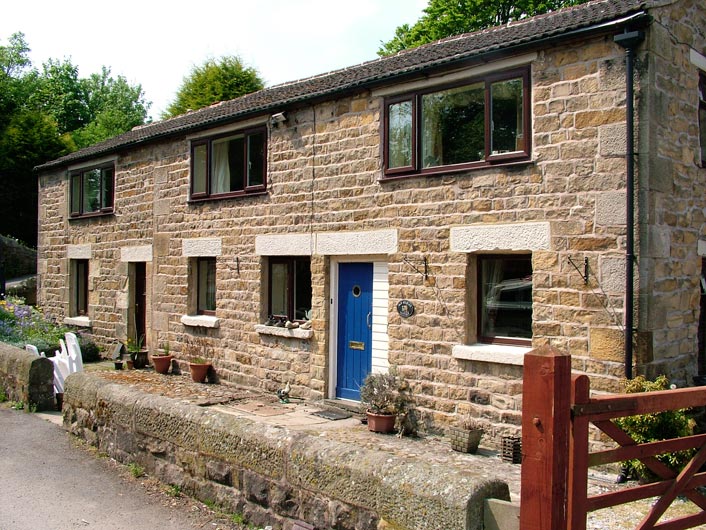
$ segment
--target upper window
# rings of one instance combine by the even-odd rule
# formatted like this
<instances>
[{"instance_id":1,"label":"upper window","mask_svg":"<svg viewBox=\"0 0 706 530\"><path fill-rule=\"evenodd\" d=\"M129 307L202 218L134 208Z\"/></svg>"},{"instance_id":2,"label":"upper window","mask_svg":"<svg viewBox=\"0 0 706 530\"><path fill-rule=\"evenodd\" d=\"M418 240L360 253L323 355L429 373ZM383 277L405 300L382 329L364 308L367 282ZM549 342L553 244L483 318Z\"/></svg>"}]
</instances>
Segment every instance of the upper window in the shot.
<instances>
[{"instance_id":1,"label":"upper window","mask_svg":"<svg viewBox=\"0 0 706 530\"><path fill-rule=\"evenodd\" d=\"M280 257L270 258L269 267L269 295L268 314L273 316L292 321L310 320L312 295L310 261L309 257Z\"/></svg>"},{"instance_id":2,"label":"upper window","mask_svg":"<svg viewBox=\"0 0 706 530\"><path fill-rule=\"evenodd\" d=\"M112 163L109 165L78 170L70 173L70 216L80 216L101 214L113 212L114 188L114 167Z\"/></svg>"},{"instance_id":3,"label":"upper window","mask_svg":"<svg viewBox=\"0 0 706 530\"><path fill-rule=\"evenodd\" d=\"M385 175L390 176L448 171L451 167L461 169L529 158L530 151L529 134L529 69L524 69L479 79L474 82L441 90L426 91L389 99L385 106Z\"/></svg>"},{"instance_id":4,"label":"upper window","mask_svg":"<svg viewBox=\"0 0 706 530\"><path fill-rule=\"evenodd\" d=\"M212 257L205 257L196 259L197 271L197 314L215 315L216 307L216 258Z\"/></svg>"},{"instance_id":5,"label":"upper window","mask_svg":"<svg viewBox=\"0 0 706 530\"><path fill-rule=\"evenodd\" d=\"M530 344L532 336L532 274L531 257L526 255L505 255L501 256L478 256L478 276L479 282L478 295L478 342L517 344Z\"/></svg>"},{"instance_id":6,"label":"upper window","mask_svg":"<svg viewBox=\"0 0 706 530\"><path fill-rule=\"evenodd\" d=\"M193 142L191 148L191 199L200 199L243 195L250 192L264 191L266 184L266 129L257 129Z\"/></svg>"},{"instance_id":7,"label":"upper window","mask_svg":"<svg viewBox=\"0 0 706 530\"><path fill-rule=\"evenodd\" d=\"M701 137L701 167L706 167L706 72L701 72L699 75L699 130Z\"/></svg>"}]
</instances>

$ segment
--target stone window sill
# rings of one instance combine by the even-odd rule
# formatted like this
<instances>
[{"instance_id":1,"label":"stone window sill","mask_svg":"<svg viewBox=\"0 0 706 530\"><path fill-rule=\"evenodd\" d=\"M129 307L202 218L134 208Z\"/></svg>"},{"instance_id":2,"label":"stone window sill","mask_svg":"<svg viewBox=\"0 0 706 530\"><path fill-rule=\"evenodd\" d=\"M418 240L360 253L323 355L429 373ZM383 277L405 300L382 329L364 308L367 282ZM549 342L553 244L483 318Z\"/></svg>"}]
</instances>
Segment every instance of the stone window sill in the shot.
<instances>
[{"instance_id":1,"label":"stone window sill","mask_svg":"<svg viewBox=\"0 0 706 530\"><path fill-rule=\"evenodd\" d=\"M63 323L67 325L79 327L91 327L92 325L90 318L86 316L78 316L74 317L68 317L64 318Z\"/></svg>"},{"instance_id":2,"label":"stone window sill","mask_svg":"<svg viewBox=\"0 0 706 530\"><path fill-rule=\"evenodd\" d=\"M255 325L255 331L262 335L269 335L290 338L294 338L306 340L310 339L313 335L313 330L305 330L297 328L291 329L264 325Z\"/></svg>"},{"instance_id":3,"label":"stone window sill","mask_svg":"<svg viewBox=\"0 0 706 530\"><path fill-rule=\"evenodd\" d=\"M469 345L455 345L452 350L452 356L457 359L498 364L523 366L524 362L524 355L533 349L528 347L494 344L479 344Z\"/></svg>"},{"instance_id":4,"label":"stone window sill","mask_svg":"<svg viewBox=\"0 0 706 530\"><path fill-rule=\"evenodd\" d=\"M214 316L204 315L182 315L181 319L181 323L186 326L194 327L213 328L219 328L220 324L220 319Z\"/></svg>"}]
</instances>

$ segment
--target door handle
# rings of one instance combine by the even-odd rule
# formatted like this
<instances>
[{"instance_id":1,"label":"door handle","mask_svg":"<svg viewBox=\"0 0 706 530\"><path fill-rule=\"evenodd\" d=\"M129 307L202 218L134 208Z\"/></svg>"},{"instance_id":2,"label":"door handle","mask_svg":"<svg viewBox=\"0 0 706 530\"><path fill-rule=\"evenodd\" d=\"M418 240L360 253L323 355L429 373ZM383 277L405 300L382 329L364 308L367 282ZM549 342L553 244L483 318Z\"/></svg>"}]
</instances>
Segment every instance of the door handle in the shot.
<instances>
[{"instance_id":1,"label":"door handle","mask_svg":"<svg viewBox=\"0 0 706 530\"><path fill-rule=\"evenodd\" d=\"M370 312L368 312L366 318L366 322L369 329L371 329L371 321L372 313Z\"/></svg>"}]
</instances>

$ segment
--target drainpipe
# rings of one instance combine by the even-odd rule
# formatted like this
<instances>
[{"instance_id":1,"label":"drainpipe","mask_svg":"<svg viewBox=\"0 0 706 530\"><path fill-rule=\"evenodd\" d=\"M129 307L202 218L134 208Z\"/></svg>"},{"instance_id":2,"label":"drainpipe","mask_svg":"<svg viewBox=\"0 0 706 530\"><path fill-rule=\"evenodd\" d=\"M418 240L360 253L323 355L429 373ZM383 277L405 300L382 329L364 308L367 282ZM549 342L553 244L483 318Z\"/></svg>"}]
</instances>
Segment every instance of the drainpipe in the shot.
<instances>
[{"instance_id":1,"label":"drainpipe","mask_svg":"<svg viewBox=\"0 0 706 530\"><path fill-rule=\"evenodd\" d=\"M633 80L635 49L644 39L644 33L640 31L626 31L614 36L614 42L626 49L626 190L627 199L626 212L627 235L626 240L626 283L624 339L625 345L625 355L624 366L626 379L632 379L633 351L634 273L634 161L635 156L634 141L634 84Z\"/></svg>"}]
</instances>

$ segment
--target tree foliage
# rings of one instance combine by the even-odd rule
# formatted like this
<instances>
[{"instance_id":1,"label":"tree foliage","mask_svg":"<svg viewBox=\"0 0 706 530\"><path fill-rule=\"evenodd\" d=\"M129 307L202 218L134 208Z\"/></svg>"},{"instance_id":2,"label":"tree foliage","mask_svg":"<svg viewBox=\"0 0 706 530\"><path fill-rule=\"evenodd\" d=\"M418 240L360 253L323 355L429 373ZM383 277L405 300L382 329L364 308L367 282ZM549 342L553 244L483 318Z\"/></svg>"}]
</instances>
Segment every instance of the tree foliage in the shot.
<instances>
[{"instance_id":1,"label":"tree foliage","mask_svg":"<svg viewBox=\"0 0 706 530\"><path fill-rule=\"evenodd\" d=\"M33 68L28 55L30 50L22 33L14 33L4 46L0 40L0 184L4 192L0 195L0 233L11 235L32 246L36 244L37 222L37 179L32 170L36 166L74 150L115 136L145 122L150 104L146 102L140 85L131 86L122 75L114 79L110 74L110 69L103 67L101 72L83 79L79 75L78 68L69 61L50 59L39 69Z\"/></svg>"},{"instance_id":2,"label":"tree foliage","mask_svg":"<svg viewBox=\"0 0 706 530\"><path fill-rule=\"evenodd\" d=\"M389 42L382 42L377 54L381 56L391 55L402 50L415 47L448 37L499 25L555 10L560 8L582 3L588 0L430 0L423 16L412 26L405 24L396 28L395 35Z\"/></svg>"},{"instance_id":3,"label":"tree foliage","mask_svg":"<svg viewBox=\"0 0 706 530\"><path fill-rule=\"evenodd\" d=\"M200 66L194 66L188 76L184 78L182 85L177 93L175 101L170 104L162 117L167 118L202 108L221 101L226 101L262 89L265 85L254 68L246 67L238 57L226 56L217 61L210 59Z\"/></svg>"}]
</instances>

